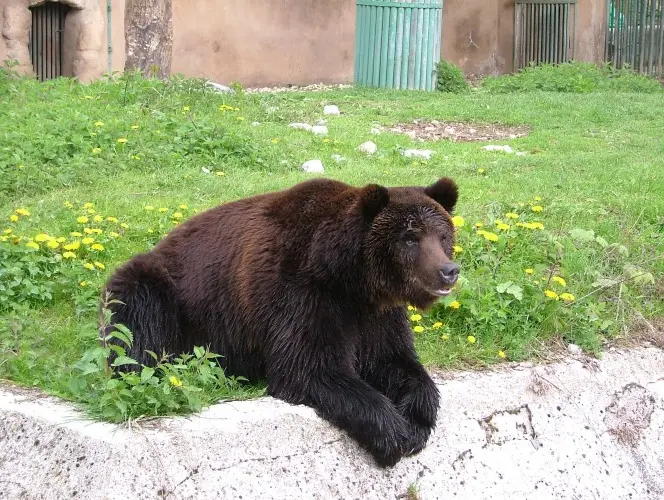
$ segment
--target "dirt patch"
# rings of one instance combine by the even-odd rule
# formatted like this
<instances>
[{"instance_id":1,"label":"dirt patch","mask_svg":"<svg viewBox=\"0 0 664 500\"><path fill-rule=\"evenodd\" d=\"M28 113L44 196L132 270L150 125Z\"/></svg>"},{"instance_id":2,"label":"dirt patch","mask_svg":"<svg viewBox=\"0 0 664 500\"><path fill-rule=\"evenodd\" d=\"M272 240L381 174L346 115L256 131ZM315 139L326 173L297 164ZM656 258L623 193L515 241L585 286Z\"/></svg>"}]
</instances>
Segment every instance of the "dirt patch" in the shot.
<instances>
[{"instance_id":1,"label":"dirt patch","mask_svg":"<svg viewBox=\"0 0 664 500\"><path fill-rule=\"evenodd\" d=\"M513 126L494 124L480 124L457 122L443 122L435 120L418 120L408 123L399 123L392 127L382 129L394 133L405 134L414 140L429 141L450 140L454 142L487 141L513 139L526 136L530 130L528 126Z\"/></svg>"}]
</instances>

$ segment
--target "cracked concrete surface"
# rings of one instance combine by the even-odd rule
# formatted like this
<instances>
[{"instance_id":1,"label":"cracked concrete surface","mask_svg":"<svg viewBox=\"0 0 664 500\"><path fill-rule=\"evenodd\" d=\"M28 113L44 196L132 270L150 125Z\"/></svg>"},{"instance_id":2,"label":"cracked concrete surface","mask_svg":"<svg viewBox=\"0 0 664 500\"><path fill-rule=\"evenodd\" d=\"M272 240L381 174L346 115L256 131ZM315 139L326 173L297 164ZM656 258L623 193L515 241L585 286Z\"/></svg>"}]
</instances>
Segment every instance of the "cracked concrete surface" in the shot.
<instances>
[{"instance_id":1,"label":"cracked concrete surface","mask_svg":"<svg viewBox=\"0 0 664 500\"><path fill-rule=\"evenodd\" d=\"M607 352L601 361L592 363L582 357L548 365L515 364L487 372L461 372L435 377L441 392L441 410L437 429L425 450L387 470L380 470L348 437L317 417L309 408L292 406L267 398L258 401L222 403L190 418L163 419L127 427L87 421L71 406L38 393L6 387L0 389L0 499L59 499L63 498L108 499L206 499L210 498L277 499L404 499L409 487L415 485L420 499L645 499L664 499L664 351L654 348Z\"/></svg>"}]
</instances>

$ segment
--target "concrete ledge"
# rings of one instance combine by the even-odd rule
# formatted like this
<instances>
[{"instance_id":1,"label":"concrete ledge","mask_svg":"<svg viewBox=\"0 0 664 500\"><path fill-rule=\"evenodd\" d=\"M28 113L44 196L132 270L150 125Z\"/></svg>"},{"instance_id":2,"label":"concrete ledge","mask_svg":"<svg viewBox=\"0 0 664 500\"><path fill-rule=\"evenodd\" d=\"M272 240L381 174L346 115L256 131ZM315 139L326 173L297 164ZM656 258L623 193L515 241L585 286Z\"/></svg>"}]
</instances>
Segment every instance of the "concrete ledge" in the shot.
<instances>
[{"instance_id":1,"label":"concrete ledge","mask_svg":"<svg viewBox=\"0 0 664 500\"><path fill-rule=\"evenodd\" d=\"M601 499L664 499L664 351L652 347L639 349L608 352L600 362L581 357L546 366L514 365L490 372L464 372L438 377L442 408L437 430L424 451L389 470L378 469L352 441L304 407L295 407L267 398L257 401L219 404L192 418L162 419L130 427L90 422L69 405L38 393L9 387L0 388L0 498L85 499L219 498L246 499L391 499L404 497L410 485L416 485L420 499Z\"/></svg>"}]
</instances>

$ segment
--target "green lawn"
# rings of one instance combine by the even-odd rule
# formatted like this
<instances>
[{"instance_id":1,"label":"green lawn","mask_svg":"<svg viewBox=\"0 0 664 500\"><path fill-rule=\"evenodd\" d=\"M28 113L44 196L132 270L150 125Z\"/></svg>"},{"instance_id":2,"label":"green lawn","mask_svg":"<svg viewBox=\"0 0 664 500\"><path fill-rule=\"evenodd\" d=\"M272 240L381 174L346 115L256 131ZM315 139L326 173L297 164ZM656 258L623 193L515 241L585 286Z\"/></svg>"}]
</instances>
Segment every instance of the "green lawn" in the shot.
<instances>
[{"instance_id":1,"label":"green lawn","mask_svg":"<svg viewBox=\"0 0 664 500\"><path fill-rule=\"evenodd\" d=\"M482 90L457 95L356 89L311 93L253 94L217 94L202 90L201 83L176 79L167 84L130 77L83 86L67 79L43 84L0 75L0 350L0 376L72 398L71 367L96 342L97 298L101 286L113 269L136 252L147 250L179 220L224 201L282 188L311 177L298 169L305 160L322 159L326 176L359 185L373 181L387 185L426 184L442 176L452 176L460 185L458 261L463 265L463 282L458 291L427 314L412 310L417 348L428 366L446 368L546 357L555 347L572 342L597 355L607 340L627 337L643 328L642 316L652 321L664 315L664 93L615 92L569 93L492 93ZM409 122L416 118L529 126L527 137L493 142L529 153L523 156L482 150L486 142L412 142L407 136L388 133L370 135L371 126ZM330 134L325 138L287 127L290 122L317 122L325 104L338 104L343 115L327 117ZM397 149L410 147L435 150L431 161L403 159ZM372 139L380 148L373 157L356 151L358 144ZM330 158L334 153L346 158L339 164Z\"/></svg>"}]
</instances>

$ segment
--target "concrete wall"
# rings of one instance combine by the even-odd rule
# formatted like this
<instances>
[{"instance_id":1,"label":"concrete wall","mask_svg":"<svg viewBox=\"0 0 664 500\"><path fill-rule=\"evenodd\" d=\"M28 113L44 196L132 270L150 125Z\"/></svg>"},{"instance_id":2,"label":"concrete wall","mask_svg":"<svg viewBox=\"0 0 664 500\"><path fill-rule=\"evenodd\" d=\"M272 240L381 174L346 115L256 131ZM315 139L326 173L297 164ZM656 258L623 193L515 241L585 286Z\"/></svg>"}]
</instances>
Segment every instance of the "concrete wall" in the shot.
<instances>
[{"instance_id":1,"label":"concrete wall","mask_svg":"<svg viewBox=\"0 0 664 500\"><path fill-rule=\"evenodd\" d=\"M443 21L442 57L461 66L468 75L482 75L507 73L513 71L514 37L514 0L444 0ZM606 0L577 0L577 13L576 40L573 56L577 60L601 63L604 53L606 10Z\"/></svg>"},{"instance_id":2,"label":"concrete wall","mask_svg":"<svg viewBox=\"0 0 664 500\"><path fill-rule=\"evenodd\" d=\"M173 0L173 72L195 77L204 77L227 84L234 80L246 86L350 82L353 78L355 31L355 0ZM500 74L513 71L514 0L444 0L443 19L442 57L461 66L468 75ZM68 15L66 43L69 56L65 62L66 74L78 76L86 80L100 75L108 69L107 0L60 0L82 10ZM606 0L578 0L576 44L574 54L577 60L601 62L604 51ZM27 6L39 0L0 0L0 63L9 55L18 54L22 71L31 71L24 22L30 22ZM111 0L111 58L113 71L123 71L125 58L124 19L125 0ZM25 39L25 48L16 38Z\"/></svg>"},{"instance_id":3,"label":"concrete wall","mask_svg":"<svg viewBox=\"0 0 664 500\"><path fill-rule=\"evenodd\" d=\"M317 82L345 82L353 79L354 58L355 0L173 0L174 30L172 71L191 76L203 76L225 84L235 79L245 85L298 84Z\"/></svg>"}]
</instances>

